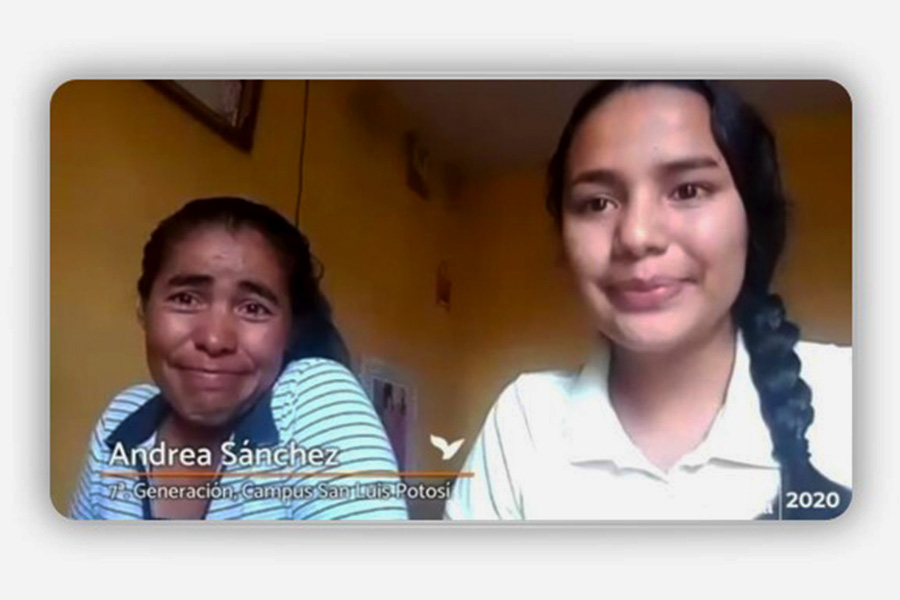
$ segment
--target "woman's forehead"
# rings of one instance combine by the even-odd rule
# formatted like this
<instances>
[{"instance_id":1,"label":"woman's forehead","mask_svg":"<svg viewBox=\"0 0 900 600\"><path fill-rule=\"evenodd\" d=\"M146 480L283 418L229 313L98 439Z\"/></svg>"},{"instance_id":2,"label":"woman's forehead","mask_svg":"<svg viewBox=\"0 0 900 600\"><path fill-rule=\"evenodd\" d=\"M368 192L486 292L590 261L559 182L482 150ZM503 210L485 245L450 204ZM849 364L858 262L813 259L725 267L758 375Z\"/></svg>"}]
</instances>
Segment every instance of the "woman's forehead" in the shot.
<instances>
[{"instance_id":1,"label":"woman's forehead","mask_svg":"<svg viewBox=\"0 0 900 600\"><path fill-rule=\"evenodd\" d=\"M230 229L223 226L210 225L197 228L182 237L169 248L162 270L166 272L194 270L201 269L207 274L220 276L253 274L258 278L274 280L286 280L286 273L279 253L264 235L255 229L248 227Z\"/></svg>"},{"instance_id":2,"label":"woman's forehead","mask_svg":"<svg viewBox=\"0 0 900 600\"><path fill-rule=\"evenodd\" d=\"M705 155L720 161L721 155L711 131L709 106L701 95L693 91L666 85L652 84L616 92L591 111L577 129L568 156L569 173L572 177L585 170L603 169L631 172L644 171L662 163Z\"/></svg>"}]
</instances>

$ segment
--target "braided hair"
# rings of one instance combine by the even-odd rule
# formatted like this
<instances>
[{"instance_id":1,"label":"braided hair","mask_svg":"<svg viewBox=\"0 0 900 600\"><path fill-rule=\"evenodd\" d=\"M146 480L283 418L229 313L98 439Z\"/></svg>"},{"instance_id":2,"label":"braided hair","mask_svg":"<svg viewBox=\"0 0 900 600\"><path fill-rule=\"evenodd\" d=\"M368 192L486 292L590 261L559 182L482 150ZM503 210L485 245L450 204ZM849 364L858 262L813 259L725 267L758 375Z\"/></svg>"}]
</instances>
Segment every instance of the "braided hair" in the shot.
<instances>
[{"instance_id":1,"label":"braided hair","mask_svg":"<svg viewBox=\"0 0 900 600\"><path fill-rule=\"evenodd\" d=\"M592 110L616 91L653 84L674 86L700 94L710 107L710 124L713 136L729 167L747 215L749 236L744 280L732 310L732 316L743 337L750 359L751 376L760 398L762 416L769 430L773 445L773 456L780 465L781 488L772 517L779 515L785 519L813 519L832 518L842 513L850 503L851 492L824 477L811 465L806 432L813 419L812 392L801 376L801 362L794 349L799 337L799 328L787 319L782 300L769 287L786 239L787 203L781 181L774 137L757 112L729 89L714 81L604 81L590 88L575 105L548 166L546 208L557 224L561 227L568 153L577 129ZM786 495L803 493L835 493L840 500L835 507L808 509L784 502Z\"/></svg>"},{"instance_id":2,"label":"braided hair","mask_svg":"<svg viewBox=\"0 0 900 600\"><path fill-rule=\"evenodd\" d=\"M196 229L211 226L222 226L232 232L245 227L255 229L266 238L278 254L287 273L293 323L291 341L285 353L284 363L306 357L329 358L350 367L349 353L343 339L333 323L330 305L318 286L323 274L321 264L312 256L307 238L286 219L269 207L239 197L209 197L190 201L176 212L159 223L143 249L142 272L137 284L137 289L142 303L146 303L155 280L174 245Z\"/></svg>"}]
</instances>

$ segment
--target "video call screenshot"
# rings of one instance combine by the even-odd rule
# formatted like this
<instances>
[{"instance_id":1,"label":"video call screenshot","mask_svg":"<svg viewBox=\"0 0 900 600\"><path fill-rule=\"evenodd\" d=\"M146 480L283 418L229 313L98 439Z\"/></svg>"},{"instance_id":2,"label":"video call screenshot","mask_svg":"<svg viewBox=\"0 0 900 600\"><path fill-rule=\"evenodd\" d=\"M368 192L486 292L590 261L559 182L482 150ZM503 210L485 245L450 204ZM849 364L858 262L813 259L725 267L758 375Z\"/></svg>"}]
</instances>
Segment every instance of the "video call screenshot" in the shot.
<instances>
[{"instance_id":1,"label":"video call screenshot","mask_svg":"<svg viewBox=\"0 0 900 600\"><path fill-rule=\"evenodd\" d=\"M852 501L852 106L847 90L830 80L419 79L131 80L71 80L56 88L50 103L50 495L55 510L71 520L190 520L480 523L515 522L588 524L832 520L846 512Z\"/></svg>"}]
</instances>

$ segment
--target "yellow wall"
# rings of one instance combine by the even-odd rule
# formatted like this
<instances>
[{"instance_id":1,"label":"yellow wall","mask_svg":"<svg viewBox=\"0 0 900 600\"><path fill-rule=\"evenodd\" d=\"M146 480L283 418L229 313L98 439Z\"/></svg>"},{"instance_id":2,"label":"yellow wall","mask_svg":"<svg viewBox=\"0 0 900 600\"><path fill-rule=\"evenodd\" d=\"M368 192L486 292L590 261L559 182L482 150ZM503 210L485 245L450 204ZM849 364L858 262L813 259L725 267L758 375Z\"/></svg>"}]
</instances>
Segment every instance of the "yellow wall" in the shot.
<instances>
[{"instance_id":1,"label":"yellow wall","mask_svg":"<svg viewBox=\"0 0 900 600\"><path fill-rule=\"evenodd\" d=\"M375 86L344 81L313 81L311 87L303 197L300 212L300 229L308 234L314 252L326 266L325 293L331 299L340 328L357 360L376 358L410 372L415 378L419 394L417 427L411 449L413 456L407 470L447 470L427 440L431 431L452 438L455 428L452 392L455 377L447 366L452 363L451 315L435 303L435 278L439 263L448 258L448 237L452 208L439 178L433 178L429 199L422 199L406 187L404 132L413 125L390 97L380 94Z\"/></svg>"},{"instance_id":2,"label":"yellow wall","mask_svg":"<svg viewBox=\"0 0 900 600\"><path fill-rule=\"evenodd\" d=\"M794 115L775 121L784 169L784 176L791 203L790 230L782 270L776 280L776 286L783 294L791 316L800 324L804 339L850 345L852 341L852 141L850 110L844 113L828 113L813 115Z\"/></svg>"},{"instance_id":3,"label":"yellow wall","mask_svg":"<svg viewBox=\"0 0 900 600\"><path fill-rule=\"evenodd\" d=\"M461 268L454 281L457 292L454 301L460 362L459 400L467 427L465 432L470 440L481 424L486 410L504 385L519 372L578 366L590 346L590 326L572 287L553 225L543 208L544 173L533 171L503 173L467 185L458 201L461 215L456 229Z\"/></svg>"}]
</instances>

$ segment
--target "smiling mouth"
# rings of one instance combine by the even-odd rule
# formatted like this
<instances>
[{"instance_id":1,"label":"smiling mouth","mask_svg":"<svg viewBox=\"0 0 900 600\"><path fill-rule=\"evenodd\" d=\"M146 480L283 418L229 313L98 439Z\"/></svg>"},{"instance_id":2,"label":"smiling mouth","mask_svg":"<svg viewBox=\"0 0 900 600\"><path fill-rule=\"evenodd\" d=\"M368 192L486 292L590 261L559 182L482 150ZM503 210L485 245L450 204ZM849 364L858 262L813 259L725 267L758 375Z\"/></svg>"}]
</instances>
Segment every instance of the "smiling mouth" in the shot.
<instances>
[{"instance_id":1,"label":"smiling mouth","mask_svg":"<svg viewBox=\"0 0 900 600\"><path fill-rule=\"evenodd\" d=\"M219 389L228 387L234 384L241 378L249 374L245 371L221 370L214 370L183 367L177 367L180 374L190 385L199 389Z\"/></svg>"},{"instance_id":2,"label":"smiling mouth","mask_svg":"<svg viewBox=\"0 0 900 600\"><path fill-rule=\"evenodd\" d=\"M618 309L624 312L650 312L663 309L676 297L681 293L688 283L687 279L667 278L652 278L650 279L631 279L620 281L604 287L605 292L613 305Z\"/></svg>"},{"instance_id":3,"label":"smiling mouth","mask_svg":"<svg viewBox=\"0 0 900 600\"><path fill-rule=\"evenodd\" d=\"M212 369L188 367L176 367L180 370L191 372L207 374L214 375L240 375L246 373L246 371L236 370Z\"/></svg>"}]
</instances>

